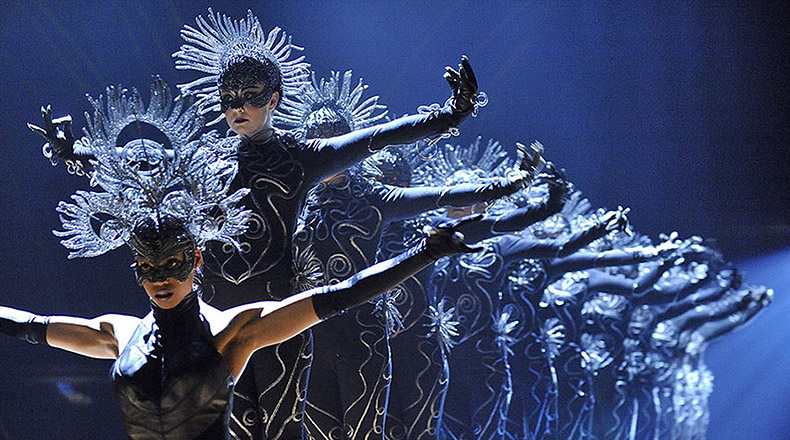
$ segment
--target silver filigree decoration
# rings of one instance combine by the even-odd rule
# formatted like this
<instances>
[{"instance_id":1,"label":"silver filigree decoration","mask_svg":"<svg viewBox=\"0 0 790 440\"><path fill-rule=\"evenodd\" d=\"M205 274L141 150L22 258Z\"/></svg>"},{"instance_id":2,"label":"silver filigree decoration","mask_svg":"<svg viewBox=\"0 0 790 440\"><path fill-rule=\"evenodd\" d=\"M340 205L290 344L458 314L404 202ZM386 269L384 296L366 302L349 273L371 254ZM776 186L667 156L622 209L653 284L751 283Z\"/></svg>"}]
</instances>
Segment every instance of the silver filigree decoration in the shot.
<instances>
[{"instance_id":1,"label":"silver filigree decoration","mask_svg":"<svg viewBox=\"0 0 790 440\"><path fill-rule=\"evenodd\" d=\"M388 329L392 334L396 334L405 328L401 313L397 306L397 301L398 297L404 294L400 287L397 287L386 292L375 301L375 307L373 313L377 314L383 318L384 322Z\"/></svg>"},{"instance_id":2,"label":"silver filigree decoration","mask_svg":"<svg viewBox=\"0 0 790 440\"><path fill-rule=\"evenodd\" d=\"M455 339L460 335L458 328L460 322L456 320L455 313L455 306L445 310L445 301L443 300L436 305L429 305L428 311L431 323L426 337L430 337L436 335L445 353L449 353L452 348L456 343Z\"/></svg>"},{"instance_id":3,"label":"silver filigree decoration","mask_svg":"<svg viewBox=\"0 0 790 440\"><path fill-rule=\"evenodd\" d=\"M469 146L454 145L446 144L441 147L437 146L436 151L431 160L412 163L412 185L417 186L442 186L460 183L479 183L490 177L505 176L513 165L508 158L508 154L500 143L494 140L488 140L484 145L481 141L481 137L477 137L475 141Z\"/></svg>"},{"instance_id":4,"label":"silver filigree decoration","mask_svg":"<svg viewBox=\"0 0 790 440\"><path fill-rule=\"evenodd\" d=\"M539 339L541 344L542 350L544 352L552 359L559 355L560 349L565 342L566 336L565 331L566 329L564 325L560 323L558 318L553 317L546 320L540 330L540 335Z\"/></svg>"},{"instance_id":5,"label":"silver filigree decoration","mask_svg":"<svg viewBox=\"0 0 790 440\"><path fill-rule=\"evenodd\" d=\"M329 78L316 79L315 73L311 71L311 82L304 85L298 94L294 95L292 100L282 103L278 112L273 117L273 122L288 127L304 127L321 112L330 112L333 116L340 117L349 127L351 131L370 126L384 119L387 114L386 106L378 104L379 96L371 96L360 103L364 92L369 86L359 79L357 85L352 88L352 71L348 70L343 73L333 71Z\"/></svg>"},{"instance_id":6,"label":"silver filigree decoration","mask_svg":"<svg viewBox=\"0 0 790 440\"><path fill-rule=\"evenodd\" d=\"M237 162L209 135L194 140L203 124L195 106L189 96L174 100L165 83L156 78L151 87L151 100L146 108L138 91L108 86L105 97L88 98L95 110L93 119L86 113L87 122L80 148L92 158L91 185L100 187L104 192L79 191L72 196L73 203L60 202L56 209L61 215L63 231L52 231L55 235L65 238L60 242L70 250L69 258L97 256L120 246L127 241L133 228L140 219L154 215L170 215L182 221L201 247L208 239L239 245L234 237L244 232L250 212L235 205L250 191L242 189L228 195L230 184L237 171ZM141 135L120 148L116 146L123 130L137 123L147 123L166 136L170 145L166 146Z\"/></svg>"},{"instance_id":7,"label":"silver filigree decoration","mask_svg":"<svg viewBox=\"0 0 790 440\"><path fill-rule=\"evenodd\" d=\"M299 291L306 291L319 286L323 285L324 275L322 268L321 260L317 256L310 243L305 249L295 248L294 264L295 284Z\"/></svg>"},{"instance_id":8,"label":"silver filigree decoration","mask_svg":"<svg viewBox=\"0 0 790 440\"><path fill-rule=\"evenodd\" d=\"M496 335L496 343L502 353L507 353L514 356L514 353L510 347L517 341L512 332L519 326L520 322L513 317L513 308L505 307L499 315L492 325L492 329Z\"/></svg>"},{"instance_id":9,"label":"silver filigree decoration","mask_svg":"<svg viewBox=\"0 0 790 440\"><path fill-rule=\"evenodd\" d=\"M583 333L580 340L581 346L581 366L589 372L594 374L609 365L614 360L606 345L604 338L600 335L595 335Z\"/></svg>"},{"instance_id":10,"label":"silver filigree decoration","mask_svg":"<svg viewBox=\"0 0 790 440\"><path fill-rule=\"evenodd\" d=\"M582 313L583 316L596 315L606 318L618 319L622 318L622 314L628 306L628 300L622 296L610 294L602 292L598 292L593 298L583 304Z\"/></svg>"},{"instance_id":11,"label":"silver filigree decoration","mask_svg":"<svg viewBox=\"0 0 790 440\"><path fill-rule=\"evenodd\" d=\"M585 271L565 273L561 278L550 284L544 289L542 298L539 304L540 307L547 307L552 304L558 306L562 306L566 303L575 303L578 296L584 294L587 289L587 278L589 278L589 273Z\"/></svg>"},{"instance_id":12,"label":"silver filigree decoration","mask_svg":"<svg viewBox=\"0 0 790 440\"><path fill-rule=\"evenodd\" d=\"M709 420L709 410L708 399L713 390L713 375L705 365L694 366L685 364L675 372L672 400L675 423L672 427L672 438L697 439L704 439Z\"/></svg>"},{"instance_id":13,"label":"silver filigree decoration","mask_svg":"<svg viewBox=\"0 0 790 440\"><path fill-rule=\"evenodd\" d=\"M241 55L261 61L265 59L276 65L282 75L283 95L281 99L284 104L302 88L309 76L309 64L304 61L304 55L291 59L292 51L300 51L304 49L291 43L291 37L278 27L273 28L267 35L263 30L258 19L248 9L246 18L235 20L221 13L215 13L209 7L207 18L196 16L196 27L185 25L181 31L181 36L186 42L173 55L176 69L200 71L206 75L189 83L178 85L180 91L193 93L197 96L201 114L220 110L220 99L217 82L221 72L226 66L227 61ZM221 115L208 124L213 124L222 119Z\"/></svg>"}]
</instances>

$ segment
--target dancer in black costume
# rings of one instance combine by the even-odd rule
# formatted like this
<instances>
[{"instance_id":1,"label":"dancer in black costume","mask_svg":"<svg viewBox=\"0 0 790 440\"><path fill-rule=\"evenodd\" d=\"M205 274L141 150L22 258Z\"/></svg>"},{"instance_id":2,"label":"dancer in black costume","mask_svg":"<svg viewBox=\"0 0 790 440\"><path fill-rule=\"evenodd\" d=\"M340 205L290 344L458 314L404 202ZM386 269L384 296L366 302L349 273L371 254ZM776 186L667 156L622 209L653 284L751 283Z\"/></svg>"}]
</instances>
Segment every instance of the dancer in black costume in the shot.
<instances>
[{"instance_id":1,"label":"dancer in black costume","mask_svg":"<svg viewBox=\"0 0 790 440\"><path fill-rule=\"evenodd\" d=\"M202 264L202 254L190 232L175 217L148 217L135 227L129 243L135 254L137 280L149 296L152 312L142 319L125 315L105 315L92 319L58 316L41 316L0 306L0 332L33 343L45 344L94 358L116 359L112 372L114 390L121 407L126 435L131 439L171 438L216 440L228 437L228 421L233 381L240 376L253 352L260 348L281 342L320 322L366 302L427 265L446 255L474 250L461 242L455 230L462 222L436 229L430 238L400 257L377 264L341 283L304 292L278 302L257 302L223 311L216 310L203 302L193 287L195 271Z\"/></svg>"},{"instance_id":2,"label":"dancer in black costume","mask_svg":"<svg viewBox=\"0 0 790 440\"><path fill-rule=\"evenodd\" d=\"M449 69L446 75L453 90L453 99L447 105L430 113L406 117L332 138L316 140L299 140L272 129L270 115L282 100L285 105L297 89L298 80L305 72L297 60L284 60L292 45L274 45L276 31L271 32L263 45L240 49L237 44L218 65L210 61L212 88L207 91L200 79L184 87L203 96L205 109L216 109L218 104L230 126L238 135L222 141L238 152L239 174L235 185L252 189L245 204L253 210L251 227L241 241L241 251L228 246L209 246L206 258L206 288L217 307L224 308L255 300L285 298L295 291L291 240L298 214L308 190L323 179L344 170L373 152L389 145L406 143L445 132L456 126L475 109L477 83L465 57L458 72ZM307 379L312 353L311 335L306 333L279 346L258 352L252 359L250 371L237 386L237 406L234 410L238 436L258 438L261 430L264 439L301 439ZM176 67L205 71L206 63L196 61L196 53L206 46L185 44L176 55ZM256 19L248 14L246 25L252 36L264 36ZM207 34L186 27L181 33L190 44ZM233 41L250 41L241 20L238 34L226 27ZM222 28L222 18L213 22L213 28Z\"/></svg>"},{"instance_id":3,"label":"dancer in black costume","mask_svg":"<svg viewBox=\"0 0 790 440\"><path fill-rule=\"evenodd\" d=\"M471 184L441 187L403 188L409 183L385 179L383 171L376 169L383 181L398 184L373 183L366 179L362 169L376 168L375 163L389 160L375 156L366 160L363 167L356 166L323 182L311 191L298 229L293 239L296 264L303 273L297 278L308 286L333 284L375 261L376 251L383 227L389 222L447 205L463 206L488 201L513 193L530 182L540 155L531 156L522 151L518 167L509 177L501 177L484 184ZM378 305L368 304L345 316L313 330L315 344L311 380L321 384L307 394L306 429L310 438L401 438L385 434L384 424L391 377L389 342L390 325L386 321L385 301L379 300ZM305 87L284 112L289 121L293 121L307 139L337 136L365 126L366 121L375 118L373 111L377 97L365 99L366 108L354 108L362 97L363 83L351 88L351 71L346 71L341 79L339 72L318 82L313 75L312 84ZM400 155L398 147L376 154L391 159Z\"/></svg>"}]
</instances>

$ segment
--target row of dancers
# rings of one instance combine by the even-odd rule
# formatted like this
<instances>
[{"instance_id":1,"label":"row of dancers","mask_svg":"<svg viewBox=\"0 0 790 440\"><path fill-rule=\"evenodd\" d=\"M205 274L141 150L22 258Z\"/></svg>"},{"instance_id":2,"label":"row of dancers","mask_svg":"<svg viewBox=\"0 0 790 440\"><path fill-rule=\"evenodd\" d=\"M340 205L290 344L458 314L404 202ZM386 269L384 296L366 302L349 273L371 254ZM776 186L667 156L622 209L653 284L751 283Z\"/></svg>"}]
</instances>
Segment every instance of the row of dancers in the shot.
<instances>
[{"instance_id":1,"label":"row of dancers","mask_svg":"<svg viewBox=\"0 0 790 440\"><path fill-rule=\"evenodd\" d=\"M64 244L75 257L95 256L134 241L141 218L172 216L193 236L198 258L181 248L181 260L204 263L193 289L201 293L200 312L212 327L261 300L280 301L258 313L262 318L301 303L303 290L332 297L354 288L355 274L380 261L372 278L393 269L392 261L442 237L442 254L463 254L440 259L391 289L392 272L375 289L384 293L364 304L343 302L333 313L356 307L278 344L258 342L245 369L232 367L234 390L232 411L224 425L232 438L544 439L551 438L704 438L712 376L702 360L706 344L748 322L772 298L770 289L743 284L739 274L712 245L697 237L682 239L673 233L654 241L631 230L626 209L596 210L558 167L545 161L541 143L517 144L515 160L498 142L476 139L468 147L443 143L459 133L458 125L486 104L468 60L444 72L453 94L444 104L421 107L417 114L388 121L386 109L349 70L318 80L285 34L277 28L266 34L253 14L236 21L212 11L181 31L186 43L174 54L177 68L202 72L206 75L181 87L176 99L161 79L154 79L148 105L137 91L114 86L90 102L94 110L81 139L72 137L70 117L55 119L45 107L43 127L30 126L46 140L44 155L91 179L103 192L78 191L71 202L61 202ZM203 118L220 111L233 132L226 136L208 130ZM140 263L159 263L161 251L148 256L133 245L140 277ZM125 410L127 435L147 439L138 429ZM154 324L170 319L158 314L155 288L152 298ZM142 136L141 125L152 126L160 137ZM167 378L159 377L157 385L159 398Z\"/></svg>"}]
</instances>

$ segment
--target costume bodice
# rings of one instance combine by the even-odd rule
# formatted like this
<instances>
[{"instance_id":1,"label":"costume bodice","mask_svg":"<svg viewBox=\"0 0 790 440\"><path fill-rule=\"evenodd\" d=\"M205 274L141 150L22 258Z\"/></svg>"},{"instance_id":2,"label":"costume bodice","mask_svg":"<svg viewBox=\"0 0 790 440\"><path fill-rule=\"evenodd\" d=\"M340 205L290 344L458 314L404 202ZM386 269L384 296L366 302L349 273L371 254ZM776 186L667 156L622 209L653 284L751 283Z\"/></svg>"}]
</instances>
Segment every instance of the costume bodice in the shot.
<instances>
[{"instance_id":1,"label":"costume bodice","mask_svg":"<svg viewBox=\"0 0 790 440\"><path fill-rule=\"evenodd\" d=\"M209 325L200 313L197 295L193 292L174 309L166 310L153 306L153 311L142 320L113 366L111 373L114 392L119 403L127 436L132 440L165 439L226 439L228 434L228 420L233 390L233 378L227 364L215 348Z\"/></svg>"},{"instance_id":2,"label":"costume bodice","mask_svg":"<svg viewBox=\"0 0 790 440\"><path fill-rule=\"evenodd\" d=\"M274 298L289 297L292 287L289 282L293 277L291 265L291 240L297 215L307 191L313 182L305 182L305 168L319 165L309 163L309 154L304 154L303 145L288 137L265 131L266 136L240 140L237 136L223 141L237 143L238 172L232 184L232 189L249 188L250 192L240 203L252 211L247 231L239 237L240 248L213 242L207 243L208 251L205 259L206 281L211 284L223 280L236 285L264 274L268 280L283 280L279 284L268 289ZM259 292L256 299L265 298L265 292Z\"/></svg>"}]
</instances>

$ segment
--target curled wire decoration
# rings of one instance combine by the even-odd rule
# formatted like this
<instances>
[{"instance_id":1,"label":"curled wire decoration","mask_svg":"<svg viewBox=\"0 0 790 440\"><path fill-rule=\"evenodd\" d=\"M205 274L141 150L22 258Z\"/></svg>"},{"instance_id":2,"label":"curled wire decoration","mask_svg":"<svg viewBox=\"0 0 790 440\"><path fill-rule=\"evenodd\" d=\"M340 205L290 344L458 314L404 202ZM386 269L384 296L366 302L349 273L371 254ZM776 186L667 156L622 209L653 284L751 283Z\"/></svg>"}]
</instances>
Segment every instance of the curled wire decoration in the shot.
<instances>
[{"instance_id":1,"label":"curled wire decoration","mask_svg":"<svg viewBox=\"0 0 790 440\"><path fill-rule=\"evenodd\" d=\"M168 87L161 79L155 78L152 84L148 107L137 90L112 85L106 89L106 95L88 99L94 109L94 117L86 113L87 124L83 138L79 140L81 150L92 159L91 185L102 191L78 191L71 197L72 202L61 201L55 210L60 213L63 230L53 232L70 251L69 258L97 256L121 246L129 239L132 230L139 220L154 215L170 215L180 220L195 238L199 247L209 240L217 240L239 246L234 237L245 231L250 212L236 205L250 190L241 189L229 194L230 184L237 171L236 157L224 150L212 135L197 137L203 122L197 114L197 106L189 96L173 99ZM122 131L127 127L142 123L149 124L168 139L169 146L138 136L121 147L117 147Z\"/></svg>"},{"instance_id":2,"label":"curled wire decoration","mask_svg":"<svg viewBox=\"0 0 790 440\"><path fill-rule=\"evenodd\" d=\"M361 78L353 85L351 69L342 73L333 70L328 78L317 79L314 72L310 73L311 81L305 84L298 94L294 95L292 99L281 104L278 111L273 117L273 123L288 127L297 127L306 128L313 121L323 120L327 117L338 118L348 126L351 131L373 125L385 119L387 115L387 107L378 103L379 96L375 95L362 100L364 93L369 86L363 83Z\"/></svg>"},{"instance_id":3,"label":"curled wire decoration","mask_svg":"<svg viewBox=\"0 0 790 440\"><path fill-rule=\"evenodd\" d=\"M471 112L472 117L477 117L480 108L484 107L488 104L489 100L488 96L484 91L479 91L474 95L472 114Z\"/></svg>"},{"instance_id":4,"label":"curled wire decoration","mask_svg":"<svg viewBox=\"0 0 790 440\"><path fill-rule=\"evenodd\" d=\"M210 7L206 18L200 15L196 17L196 26L185 25L180 32L185 42L174 55L176 69L197 71L206 74L191 82L178 85L182 93L194 93L198 98L197 104L201 115L220 111L220 99L218 87L219 76L229 61L240 56L244 56L260 61L268 60L276 66L282 75L283 102L287 102L293 96L298 93L309 77L309 64L305 62L303 55L292 58L292 52L303 51L302 47L292 44L291 37L278 27L273 28L267 35L263 30L257 17L249 9L245 18L234 20L223 14L214 12ZM221 115L209 122L210 126L222 119Z\"/></svg>"}]
</instances>

